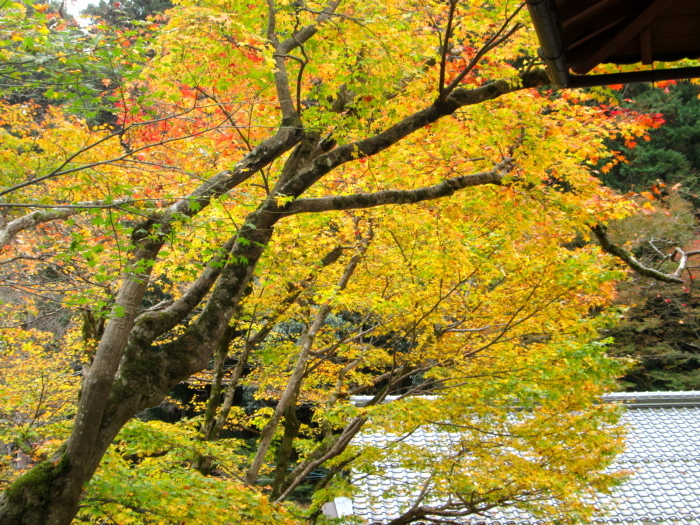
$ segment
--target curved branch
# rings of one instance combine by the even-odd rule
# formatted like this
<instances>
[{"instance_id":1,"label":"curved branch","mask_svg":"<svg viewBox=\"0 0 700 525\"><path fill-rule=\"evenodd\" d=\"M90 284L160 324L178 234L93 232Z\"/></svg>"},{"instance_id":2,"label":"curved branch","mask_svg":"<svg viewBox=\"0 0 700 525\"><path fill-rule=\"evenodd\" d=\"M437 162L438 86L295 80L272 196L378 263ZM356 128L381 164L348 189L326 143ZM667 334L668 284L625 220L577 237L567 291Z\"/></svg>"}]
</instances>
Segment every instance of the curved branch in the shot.
<instances>
[{"instance_id":1,"label":"curved branch","mask_svg":"<svg viewBox=\"0 0 700 525\"><path fill-rule=\"evenodd\" d=\"M629 252L611 241L607 235L607 228L599 224L589 227L593 232L600 243L602 249L606 252L620 259L636 272L641 275L663 282L670 283L683 283L684 281L674 273L670 275L646 266L638 260Z\"/></svg>"},{"instance_id":2,"label":"curved branch","mask_svg":"<svg viewBox=\"0 0 700 525\"><path fill-rule=\"evenodd\" d=\"M680 257L679 265L673 275L678 276L686 269L688 260L691 257L700 254L700 250L684 251L679 247L675 247L673 254L671 256L672 260L677 253Z\"/></svg>"},{"instance_id":3,"label":"curved branch","mask_svg":"<svg viewBox=\"0 0 700 525\"><path fill-rule=\"evenodd\" d=\"M343 164L382 152L416 131L445 117L465 106L474 105L498 98L504 95L524 89L543 86L551 83L547 72L541 68L520 74L517 79L501 80L474 89L462 88L455 89L444 101L438 101L422 110L418 111L389 127L384 131L373 136L356 142L345 144L319 156L295 177L279 189L279 193L290 196L299 196L322 177Z\"/></svg>"},{"instance_id":4,"label":"curved branch","mask_svg":"<svg viewBox=\"0 0 700 525\"><path fill-rule=\"evenodd\" d=\"M170 330L183 320L204 298L218 278L224 265L228 260L230 252L237 238L237 232L221 247L220 254L211 259L204 270L181 297L162 310L144 312L136 319L137 327L136 332L141 338L145 337L154 339Z\"/></svg>"}]
</instances>

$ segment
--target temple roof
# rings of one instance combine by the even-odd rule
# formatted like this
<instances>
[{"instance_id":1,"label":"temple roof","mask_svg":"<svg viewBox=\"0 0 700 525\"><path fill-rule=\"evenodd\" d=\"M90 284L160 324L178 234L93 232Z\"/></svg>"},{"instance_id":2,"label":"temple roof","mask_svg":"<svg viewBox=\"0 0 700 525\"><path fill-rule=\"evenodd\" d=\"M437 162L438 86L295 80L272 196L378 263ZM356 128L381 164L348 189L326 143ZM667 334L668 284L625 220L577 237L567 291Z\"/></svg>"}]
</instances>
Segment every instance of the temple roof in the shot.
<instances>
[{"instance_id":1,"label":"temple roof","mask_svg":"<svg viewBox=\"0 0 700 525\"><path fill-rule=\"evenodd\" d=\"M615 461L610 470L624 470L630 472L630 478L610 495L602 495L594 501L601 510L594 522L603 524L620 523L643 525L654 523L696 525L700 524L700 392L641 393L619 393L605 396L604 401L622 403L625 407L623 418L629 429L625 442L627 448ZM344 515L353 514L372 524L384 524L397 517L410 506L420 492L424 474L393 465L384 465L382 475L358 475L354 483L358 491L353 499L339 498L325 509ZM429 448L449 448L451 441L458 441L457 434L429 428L420 428L406 437L384 433L363 433L355 438L355 443L383 447L398 439L414 445ZM482 514L455 519L454 523L465 525L533 525L539 522L525 511L512 508L493 508ZM362 405L365 398L356 398L353 402Z\"/></svg>"}]
</instances>

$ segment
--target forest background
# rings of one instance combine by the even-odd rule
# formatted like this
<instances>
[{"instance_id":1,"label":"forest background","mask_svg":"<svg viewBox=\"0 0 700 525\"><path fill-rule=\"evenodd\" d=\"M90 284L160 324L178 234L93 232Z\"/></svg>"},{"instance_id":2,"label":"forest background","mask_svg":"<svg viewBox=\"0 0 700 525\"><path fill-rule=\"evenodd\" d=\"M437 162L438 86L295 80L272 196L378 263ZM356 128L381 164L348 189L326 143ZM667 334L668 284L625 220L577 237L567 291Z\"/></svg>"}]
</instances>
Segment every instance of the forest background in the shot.
<instances>
[{"instance_id":1,"label":"forest background","mask_svg":"<svg viewBox=\"0 0 700 525\"><path fill-rule=\"evenodd\" d=\"M697 300L693 264L682 257L696 249L699 89L688 82L554 93L540 72L524 13L500 4L405 3L387 14L361 2L335 17L336 4L281 3L275 8L221 3L187 4L116 2L88 8L95 25L78 29L60 5L4 3L3 7L2 226L2 397L0 441L6 444L1 517L10 523L105 523L210 523L322 521L321 503L353 492L344 471L372 473L383 460L430 472L420 506L407 509L399 524L435 516L466 516L498 505L517 505L554 520L583 521L594 511L583 496L613 486L618 477L602 472L620 446L621 432L608 430L617 413L593 402L625 371L623 387L638 390L696 389L699 378ZM460 454L415 450L400 442L381 450L350 443L361 431L406 432L427 423L463 432ZM105 329L128 321L136 326L107 384L89 371L101 346L114 346ZM94 449L74 448L76 414L89 413L89 378L105 391ZM593 226L663 280L630 275L597 247ZM292 184L321 158L338 164L312 189ZM126 274L143 291L131 313L116 296ZM386 151L397 122L412 126L418 132ZM522 421L509 418L514 397L531 417ZM224 287L222 274L251 267ZM364 408L349 402L357 393L370 396ZM79 469L73 452L94 458ZM304 121L304 139L288 133ZM255 226L263 210L275 219ZM263 25L276 12L278 27Z\"/></svg>"}]
</instances>

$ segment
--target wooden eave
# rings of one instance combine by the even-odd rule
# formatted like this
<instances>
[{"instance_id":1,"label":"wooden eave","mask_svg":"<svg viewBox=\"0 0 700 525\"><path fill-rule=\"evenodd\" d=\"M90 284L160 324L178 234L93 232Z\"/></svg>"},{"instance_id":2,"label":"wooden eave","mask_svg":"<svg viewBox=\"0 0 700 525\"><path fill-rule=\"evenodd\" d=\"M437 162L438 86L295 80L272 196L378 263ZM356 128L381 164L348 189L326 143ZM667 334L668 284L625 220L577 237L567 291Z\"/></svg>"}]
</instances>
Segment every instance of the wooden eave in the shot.
<instances>
[{"instance_id":1,"label":"wooden eave","mask_svg":"<svg viewBox=\"0 0 700 525\"><path fill-rule=\"evenodd\" d=\"M700 77L700 67L688 67L596 75L588 75L600 63L653 65L657 61L665 62L700 58L700 0L526 0L541 45L540 54L547 63L551 76L558 87L575 87L694 78Z\"/></svg>"}]
</instances>

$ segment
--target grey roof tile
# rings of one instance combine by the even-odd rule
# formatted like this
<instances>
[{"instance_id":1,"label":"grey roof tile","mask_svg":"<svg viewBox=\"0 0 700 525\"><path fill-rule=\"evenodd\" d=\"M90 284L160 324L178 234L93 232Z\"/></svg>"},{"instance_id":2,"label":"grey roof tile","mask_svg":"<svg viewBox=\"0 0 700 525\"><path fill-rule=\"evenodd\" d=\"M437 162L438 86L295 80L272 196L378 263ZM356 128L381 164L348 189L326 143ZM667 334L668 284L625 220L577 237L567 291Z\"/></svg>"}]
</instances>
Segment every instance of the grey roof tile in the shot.
<instances>
[{"instance_id":1,"label":"grey roof tile","mask_svg":"<svg viewBox=\"0 0 700 525\"><path fill-rule=\"evenodd\" d=\"M629 480L609 495L601 495L597 501L609 513L597 517L594 523L631 523L637 525L664 523L676 525L700 525L700 392L679 392L675 393L653 393L611 394L605 398L624 403L629 407L623 417L629 428L625 450L616 460L612 470L628 470L633 472ZM359 491L353 502L353 512L371 523L384 523L399 516L417 494L424 475L419 472L408 471L395 465L387 465L383 476L370 475L357 480ZM459 523L474 525L522 525L540 523L526 512L513 507L489 510L483 515L464 518ZM437 432L433 429L418 429L405 442L409 444L439 450L456 442L457 433ZM395 437L375 432L361 435L354 439L356 443L384 446ZM382 496L387 490L397 495L389 499Z\"/></svg>"}]
</instances>

